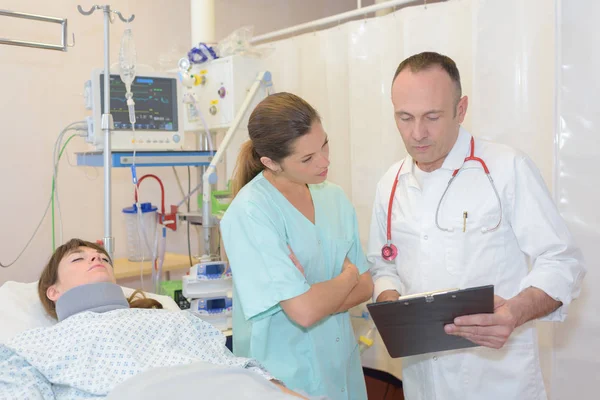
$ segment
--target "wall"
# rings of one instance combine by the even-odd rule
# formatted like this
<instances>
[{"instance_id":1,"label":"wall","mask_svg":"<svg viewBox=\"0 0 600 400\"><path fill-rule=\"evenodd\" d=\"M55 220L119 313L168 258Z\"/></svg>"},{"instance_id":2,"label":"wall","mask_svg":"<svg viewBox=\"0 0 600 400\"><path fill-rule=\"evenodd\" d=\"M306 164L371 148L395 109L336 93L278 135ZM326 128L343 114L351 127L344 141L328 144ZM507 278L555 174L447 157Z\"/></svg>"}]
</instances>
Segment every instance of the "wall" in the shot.
<instances>
[{"instance_id":1,"label":"wall","mask_svg":"<svg viewBox=\"0 0 600 400\"><path fill-rule=\"evenodd\" d=\"M54 142L61 130L69 123L81 120L91 112L83 106L83 84L89 79L92 68L103 66L103 16L98 10L93 16L83 16L76 10L79 3L87 10L96 2L65 0L61 2L5 0L1 3L3 9L68 19L69 35L75 34L76 45L65 52L0 45L0 106L2 121L0 132L0 185L3 189L0 201L3 228L0 232L0 261L5 264L15 259L31 235L43 215L50 196L52 173L52 157ZM158 70L172 68L190 44L189 2L161 0L113 0L111 6L126 15L132 12L137 16L133 24L139 64L145 64ZM103 170L70 166L67 157L62 158L58 177L65 241L73 236L95 240L103 238ZM0 284L8 280L35 281L51 253L50 218L47 214L38 233L21 258L9 269L0 268ZM113 235L116 239L116 257L125 255L125 226L120 210L134 201L129 169L113 169ZM60 26L0 16L0 37L59 43ZM167 191L167 204L176 204L181 198L172 170L168 168L148 168L139 170L138 175L152 172L164 179ZM111 61L116 63L121 35L126 25L118 20L111 24ZM186 252L185 231L170 234L169 249ZM150 181L142 185L141 197L157 204L159 200L157 186ZM81 138L75 138L67 148L70 163L74 162L73 152L90 150ZM178 170L185 186L188 172L182 168Z\"/></svg>"},{"instance_id":2,"label":"wall","mask_svg":"<svg viewBox=\"0 0 600 400\"><path fill-rule=\"evenodd\" d=\"M62 129L69 123L82 120L91 113L83 107L83 84L89 77L92 69L103 65L103 19L100 12L86 18L76 10L80 3L86 10L96 3L88 0L59 2L4 0L3 9L68 19L69 35L75 33L76 46L63 52L0 45L0 70L2 95L0 102L4 124L0 136L4 144L0 149L1 186L6 188L0 202L6 228L0 234L0 262L7 265L18 256L42 219L41 227L29 247L10 269L0 268L0 284L8 280L31 281L36 279L52 250L50 212L43 217L50 196L52 173L52 154L55 140ZM188 51L190 43L190 7L187 1L170 1L114 0L110 6L126 15L133 13L137 16L133 24L139 66L161 71L172 69L179 58ZM74 167L74 153L91 150L80 138L75 138L70 144L60 166L58 179L64 242L73 236L94 240L103 238L103 168ZM351 10L356 7L356 0L330 0L326 2L312 0L309 8L304 0L217 0L215 4L217 38L222 38L238 27L249 24L255 25L255 34L260 34ZM112 169L113 235L116 240L115 257L125 256L125 226L120 210L132 202L132 187L129 170ZM0 37L22 40L58 43L60 38L59 25L5 17L1 17ZM177 203L181 197L171 168L141 168L139 174L154 173L163 179L167 190L166 204ZM121 34L126 26L118 20L111 25L111 64L116 64ZM187 249L185 229L175 233L169 232L168 250L185 253ZM142 198L157 204L159 193L153 182L142 185ZM185 187L187 178L187 168L177 168ZM194 253L198 251L196 236L192 228L192 245ZM363 0L363 6L373 5L373 0ZM192 170L192 186L196 183L195 174Z\"/></svg>"},{"instance_id":3,"label":"wall","mask_svg":"<svg viewBox=\"0 0 600 400\"><path fill-rule=\"evenodd\" d=\"M0 136L4 144L0 149L1 186L6 188L0 201L5 229L0 234L0 262L7 265L18 256L42 219L40 229L28 248L10 269L0 268L0 284L8 280L31 281L36 279L52 250L50 213L44 214L50 196L52 173L52 155L54 143L61 130L69 123L82 120L91 113L83 107L83 83L90 78L91 69L103 66L103 19L99 10L92 16L83 16L76 10L79 3L86 10L96 3L89 0L60 2L4 0L2 9L68 19L69 35L75 34L76 45L65 53L53 51L0 45L0 71L2 94L0 104L4 124ZM172 69L179 58L190 49L190 6L188 1L155 0L151 2L140 0L113 0L110 5L125 15L136 14L133 24L139 66L161 71ZM73 236L95 240L103 238L103 168L74 167L74 153L91 150L79 137L70 143L61 163L58 178L64 242ZM310 0L310 7L305 0L216 0L216 38L221 39L238 27L249 24L255 25L255 34L260 34L351 10L356 7L356 0ZM115 257L125 256L125 226L120 210L132 202L132 187L129 170L112 169L113 235L116 240ZM58 25L5 17L0 17L0 37L22 40L59 43L60 30ZM166 204L176 204L181 197L171 168L144 168L138 174L155 173L164 181L167 191ZM118 20L111 25L111 64L116 64L121 35L126 26ZM188 250L185 228L175 233L169 232L168 250L184 253ZM157 203L160 194L151 180L141 188L142 198ZM185 187L187 178L187 168L177 168ZM197 252L197 237L192 229L192 249ZM374 0L363 0L363 6L372 5ZM130 285L139 287L139 281L131 280ZM192 186L196 183L195 174L192 170Z\"/></svg>"},{"instance_id":4,"label":"wall","mask_svg":"<svg viewBox=\"0 0 600 400\"><path fill-rule=\"evenodd\" d=\"M357 0L239 0L215 0L216 39L221 40L234 30L243 26L253 26L254 35L259 35L271 32L357 9ZM361 7L367 7L379 3L383 3L388 0L361 0ZM413 0L409 5L423 4L424 0ZM383 15L392 11L391 9L379 11L376 15ZM437 3L448 0L427 0L427 4ZM375 16L373 12L365 16L354 18L361 19Z\"/></svg>"},{"instance_id":5,"label":"wall","mask_svg":"<svg viewBox=\"0 0 600 400\"><path fill-rule=\"evenodd\" d=\"M316 0L216 0L215 5L216 29L216 39L220 40L239 27L250 25L254 26L254 34L259 35L348 11L355 9L357 4L356 0L330 0L324 1ZM366 6L374 4L374 0L363 0L361 5Z\"/></svg>"}]
</instances>

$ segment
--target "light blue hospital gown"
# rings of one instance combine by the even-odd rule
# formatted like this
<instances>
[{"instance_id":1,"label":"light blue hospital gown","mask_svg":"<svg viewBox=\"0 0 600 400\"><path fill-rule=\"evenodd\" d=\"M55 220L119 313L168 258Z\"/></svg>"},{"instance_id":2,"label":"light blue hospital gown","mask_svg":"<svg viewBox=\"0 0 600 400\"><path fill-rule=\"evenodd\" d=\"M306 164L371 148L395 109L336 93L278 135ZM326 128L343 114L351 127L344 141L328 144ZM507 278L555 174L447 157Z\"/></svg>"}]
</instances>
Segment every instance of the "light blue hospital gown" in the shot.
<instances>
[{"instance_id":1,"label":"light blue hospital gown","mask_svg":"<svg viewBox=\"0 0 600 400\"><path fill-rule=\"evenodd\" d=\"M298 296L309 290L310 285L329 280L340 274L345 256L363 273L369 270L359 239L355 210L340 187L327 182L309 186L315 209L315 221L314 225L287 200L261 173L240 191L226 212L221 223L224 245L232 268L234 287L233 323L234 354L256 359L291 389L301 390L311 395L324 395L333 399L367 399L366 390L357 343L348 312L329 316L309 328L303 328L292 321L283 311L278 302ZM305 270L305 276L294 266L289 257L288 243Z\"/></svg>"},{"instance_id":2,"label":"light blue hospital gown","mask_svg":"<svg viewBox=\"0 0 600 400\"><path fill-rule=\"evenodd\" d=\"M118 384L150 368L190 364L197 361L252 370L270 380L272 376L254 360L236 357L225 347L225 338L222 333L190 312L182 311L135 309L122 309L104 313L84 312L74 315L51 327L35 329L22 333L4 345L0 344L0 399L70 399L103 398Z\"/></svg>"}]
</instances>

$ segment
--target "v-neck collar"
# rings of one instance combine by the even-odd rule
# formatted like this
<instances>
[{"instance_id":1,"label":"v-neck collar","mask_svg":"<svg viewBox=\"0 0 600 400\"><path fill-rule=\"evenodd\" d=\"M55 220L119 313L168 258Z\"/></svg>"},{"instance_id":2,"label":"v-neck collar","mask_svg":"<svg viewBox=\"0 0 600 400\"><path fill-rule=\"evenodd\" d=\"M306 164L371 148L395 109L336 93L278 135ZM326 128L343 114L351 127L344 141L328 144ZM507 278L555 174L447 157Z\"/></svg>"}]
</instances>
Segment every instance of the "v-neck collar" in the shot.
<instances>
[{"instance_id":1,"label":"v-neck collar","mask_svg":"<svg viewBox=\"0 0 600 400\"><path fill-rule=\"evenodd\" d=\"M281 197L290 208L309 224L314 227L318 226L317 225L318 220L318 212L317 205L314 199L315 195L313 189L313 185L307 183L307 185L313 206L314 214L314 223L307 217L288 200L264 175L262 171L260 174L262 179L264 179L272 190L277 193L277 195Z\"/></svg>"}]
</instances>

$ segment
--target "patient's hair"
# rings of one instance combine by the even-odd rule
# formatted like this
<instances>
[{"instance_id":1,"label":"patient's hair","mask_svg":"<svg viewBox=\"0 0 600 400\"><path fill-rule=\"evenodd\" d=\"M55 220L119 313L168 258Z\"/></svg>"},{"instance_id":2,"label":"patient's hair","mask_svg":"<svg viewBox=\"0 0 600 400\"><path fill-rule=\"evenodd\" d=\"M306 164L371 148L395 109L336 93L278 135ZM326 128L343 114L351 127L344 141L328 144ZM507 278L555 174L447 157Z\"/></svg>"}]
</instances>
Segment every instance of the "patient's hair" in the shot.
<instances>
[{"instance_id":1,"label":"patient's hair","mask_svg":"<svg viewBox=\"0 0 600 400\"><path fill-rule=\"evenodd\" d=\"M58 282L58 275L59 265L63 258L80 247L86 247L96 250L105 255L112 266L112 260L104 248L95 243L75 238L57 248L45 267L38 282L38 295L45 310L51 317L57 319L56 308L55 302L49 299L46 294L49 287ZM128 298L128 302L131 308L154 308L163 309L162 304L156 300L147 298L142 291L137 290Z\"/></svg>"},{"instance_id":2,"label":"patient's hair","mask_svg":"<svg viewBox=\"0 0 600 400\"><path fill-rule=\"evenodd\" d=\"M153 308L158 309L162 309L163 307L161 303L154 299L147 298L142 290L138 290L140 289L134 291L128 299L127 298L130 308L141 308L148 309Z\"/></svg>"},{"instance_id":3,"label":"patient's hair","mask_svg":"<svg viewBox=\"0 0 600 400\"><path fill-rule=\"evenodd\" d=\"M259 159L266 156L275 162L280 162L292 153L295 140L309 132L314 122L320 122L320 117L318 113L313 107L300 97L290 93L281 92L270 95L260 102L249 116L248 130L250 139L243 144L237 159L233 180L232 189L234 196L249 182L265 168Z\"/></svg>"}]
</instances>

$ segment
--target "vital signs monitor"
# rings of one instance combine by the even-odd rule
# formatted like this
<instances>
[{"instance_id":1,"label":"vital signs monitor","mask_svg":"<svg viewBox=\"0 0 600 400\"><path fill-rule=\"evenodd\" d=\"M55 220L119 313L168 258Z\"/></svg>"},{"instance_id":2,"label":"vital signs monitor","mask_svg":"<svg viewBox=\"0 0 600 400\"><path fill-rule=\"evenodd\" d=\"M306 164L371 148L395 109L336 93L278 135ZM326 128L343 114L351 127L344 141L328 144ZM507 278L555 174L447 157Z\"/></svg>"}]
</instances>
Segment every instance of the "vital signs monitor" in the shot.
<instances>
[{"instance_id":1,"label":"vital signs monitor","mask_svg":"<svg viewBox=\"0 0 600 400\"><path fill-rule=\"evenodd\" d=\"M139 150L181 150L184 143L184 138L182 97L177 78L171 75L160 73L153 73L141 74L135 78L131 88L135 105L135 132L132 131L125 94L126 89L118 74L110 74L110 112L113 118L114 126L111 137L111 148L116 151ZM86 82L86 107L92 109L92 116L88 118L88 133L87 142L93 145L98 149L102 149L104 145L104 135L101 124L104 105L104 69L95 69L92 74L91 81Z\"/></svg>"}]
</instances>

